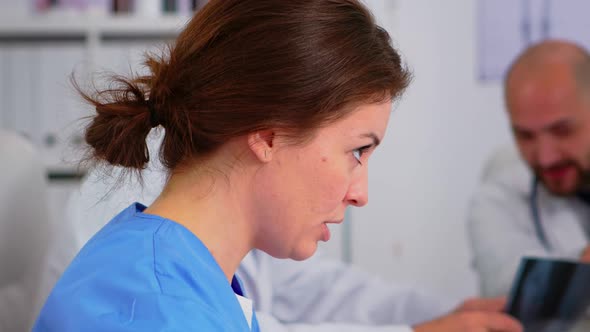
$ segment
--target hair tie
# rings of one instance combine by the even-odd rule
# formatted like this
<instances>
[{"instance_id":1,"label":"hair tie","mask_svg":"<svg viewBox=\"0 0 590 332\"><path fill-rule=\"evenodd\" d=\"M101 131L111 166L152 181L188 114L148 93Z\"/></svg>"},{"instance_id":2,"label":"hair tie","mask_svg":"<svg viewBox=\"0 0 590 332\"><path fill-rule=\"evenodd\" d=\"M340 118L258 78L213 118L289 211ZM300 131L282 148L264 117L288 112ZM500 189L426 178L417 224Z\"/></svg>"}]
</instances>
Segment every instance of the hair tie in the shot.
<instances>
[{"instance_id":1,"label":"hair tie","mask_svg":"<svg viewBox=\"0 0 590 332\"><path fill-rule=\"evenodd\" d=\"M147 103L148 108L150 115L150 123L152 128L154 128L160 125L160 120L153 102L152 102L148 100Z\"/></svg>"}]
</instances>

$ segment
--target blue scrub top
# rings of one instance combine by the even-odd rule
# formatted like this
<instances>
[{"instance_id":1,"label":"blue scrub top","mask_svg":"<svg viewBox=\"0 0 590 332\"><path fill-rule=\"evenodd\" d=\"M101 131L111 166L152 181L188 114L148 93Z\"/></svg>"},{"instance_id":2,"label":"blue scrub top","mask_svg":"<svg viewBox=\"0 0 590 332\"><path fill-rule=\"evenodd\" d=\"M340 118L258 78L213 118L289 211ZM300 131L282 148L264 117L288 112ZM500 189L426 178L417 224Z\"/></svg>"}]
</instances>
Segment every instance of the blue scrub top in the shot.
<instances>
[{"instance_id":1,"label":"blue scrub top","mask_svg":"<svg viewBox=\"0 0 590 332\"><path fill-rule=\"evenodd\" d=\"M145 206L135 203L120 213L93 237L81 250L56 284L45 304L32 331L98 331L259 331L255 315L253 315L251 330L235 294L241 294L241 289L236 278L229 284L223 272L206 247L194 234L176 222L153 215L144 214Z\"/></svg>"}]
</instances>

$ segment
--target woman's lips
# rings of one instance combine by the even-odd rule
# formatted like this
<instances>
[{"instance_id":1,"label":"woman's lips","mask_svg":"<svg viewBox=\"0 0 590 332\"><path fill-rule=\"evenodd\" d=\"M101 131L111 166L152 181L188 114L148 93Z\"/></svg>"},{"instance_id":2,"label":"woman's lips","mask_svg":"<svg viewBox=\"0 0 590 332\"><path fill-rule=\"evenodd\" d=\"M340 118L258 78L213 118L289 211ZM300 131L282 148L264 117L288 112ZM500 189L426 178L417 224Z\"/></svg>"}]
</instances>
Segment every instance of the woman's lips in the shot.
<instances>
[{"instance_id":1,"label":"woman's lips","mask_svg":"<svg viewBox=\"0 0 590 332\"><path fill-rule=\"evenodd\" d=\"M330 230L329 229L327 225L327 223L323 223L322 226L322 235L321 240L325 242L329 241L331 236Z\"/></svg>"},{"instance_id":2,"label":"woman's lips","mask_svg":"<svg viewBox=\"0 0 590 332\"><path fill-rule=\"evenodd\" d=\"M337 219L339 220L327 221L322 224L322 235L321 240L325 242L329 241L331 236L330 229L329 231L328 224L341 224L343 221L343 219Z\"/></svg>"}]
</instances>

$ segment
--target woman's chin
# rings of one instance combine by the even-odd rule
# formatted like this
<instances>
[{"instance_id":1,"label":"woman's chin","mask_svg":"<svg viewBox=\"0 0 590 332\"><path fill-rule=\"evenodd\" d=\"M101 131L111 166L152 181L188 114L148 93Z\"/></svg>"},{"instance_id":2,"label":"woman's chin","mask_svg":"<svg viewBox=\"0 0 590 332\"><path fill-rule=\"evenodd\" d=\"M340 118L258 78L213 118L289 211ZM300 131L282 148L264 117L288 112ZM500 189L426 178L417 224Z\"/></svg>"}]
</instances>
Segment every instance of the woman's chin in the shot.
<instances>
[{"instance_id":1,"label":"woman's chin","mask_svg":"<svg viewBox=\"0 0 590 332\"><path fill-rule=\"evenodd\" d=\"M298 250L294 250L290 256L288 257L296 261L302 261L307 259L314 255L317 250L317 242L313 242L313 244L306 245L304 248L298 248Z\"/></svg>"}]
</instances>

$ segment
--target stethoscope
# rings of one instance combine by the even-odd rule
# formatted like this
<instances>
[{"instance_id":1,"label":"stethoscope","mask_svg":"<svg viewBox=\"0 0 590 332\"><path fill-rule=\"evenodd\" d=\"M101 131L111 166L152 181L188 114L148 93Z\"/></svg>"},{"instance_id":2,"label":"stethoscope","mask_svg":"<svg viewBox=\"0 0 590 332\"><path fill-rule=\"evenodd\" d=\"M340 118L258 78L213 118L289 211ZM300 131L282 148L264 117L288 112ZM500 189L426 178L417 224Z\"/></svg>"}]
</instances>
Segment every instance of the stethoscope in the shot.
<instances>
[{"instance_id":1,"label":"stethoscope","mask_svg":"<svg viewBox=\"0 0 590 332\"><path fill-rule=\"evenodd\" d=\"M531 190L531 194L529 198L530 211L532 217L536 235L539 241L547 251L551 251L551 246L547 238L546 233L542 225L538 201L539 181L536 176L532 178Z\"/></svg>"}]
</instances>

